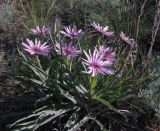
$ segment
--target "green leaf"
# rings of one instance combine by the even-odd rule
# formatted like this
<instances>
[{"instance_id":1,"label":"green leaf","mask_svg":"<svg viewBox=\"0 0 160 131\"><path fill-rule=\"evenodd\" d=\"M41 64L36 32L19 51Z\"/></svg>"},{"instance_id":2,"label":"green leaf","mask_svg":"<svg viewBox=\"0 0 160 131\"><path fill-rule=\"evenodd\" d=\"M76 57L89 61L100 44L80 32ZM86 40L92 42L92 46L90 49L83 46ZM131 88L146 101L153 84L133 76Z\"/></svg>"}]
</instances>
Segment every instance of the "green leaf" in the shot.
<instances>
[{"instance_id":1,"label":"green leaf","mask_svg":"<svg viewBox=\"0 0 160 131\"><path fill-rule=\"evenodd\" d=\"M79 93L84 94L86 94L88 92L84 86L80 84L81 85L79 85L75 87Z\"/></svg>"},{"instance_id":2,"label":"green leaf","mask_svg":"<svg viewBox=\"0 0 160 131\"><path fill-rule=\"evenodd\" d=\"M49 110L43 111L36 121L33 131L37 130L37 129L47 123L48 123L54 119L62 115L63 114L67 113L69 111L75 109L73 108L67 108L69 109L65 108L67 109L61 109L56 111L52 110Z\"/></svg>"},{"instance_id":3,"label":"green leaf","mask_svg":"<svg viewBox=\"0 0 160 131\"><path fill-rule=\"evenodd\" d=\"M47 101L47 100L53 96L53 94L48 94L43 97L37 100L36 103L43 102Z\"/></svg>"},{"instance_id":4,"label":"green leaf","mask_svg":"<svg viewBox=\"0 0 160 131\"><path fill-rule=\"evenodd\" d=\"M22 55L22 57L25 61L26 62L28 63L28 61L26 57L23 53L23 52L20 51L18 47L17 48L18 52L21 57Z\"/></svg>"},{"instance_id":5,"label":"green leaf","mask_svg":"<svg viewBox=\"0 0 160 131\"><path fill-rule=\"evenodd\" d=\"M11 129L14 125L15 126L22 122L31 118L35 118L34 117L38 116L38 114L32 114L28 116L21 119L10 125L9 126Z\"/></svg>"},{"instance_id":6,"label":"green leaf","mask_svg":"<svg viewBox=\"0 0 160 131\"><path fill-rule=\"evenodd\" d=\"M61 89L60 90L62 95L68 99L74 104L77 104L78 103L75 97L69 94L70 93Z\"/></svg>"},{"instance_id":7,"label":"green leaf","mask_svg":"<svg viewBox=\"0 0 160 131\"><path fill-rule=\"evenodd\" d=\"M95 118L90 117L90 119L96 122L97 124L101 129L101 131L107 131L107 130L103 124Z\"/></svg>"},{"instance_id":8,"label":"green leaf","mask_svg":"<svg viewBox=\"0 0 160 131\"><path fill-rule=\"evenodd\" d=\"M42 81L46 81L47 79L45 72L44 72L39 68L37 68L33 66L28 64L28 66L33 70L31 71L35 71L34 72Z\"/></svg>"},{"instance_id":9,"label":"green leaf","mask_svg":"<svg viewBox=\"0 0 160 131\"><path fill-rule=\"evenodd\" d=\"M68 106L62 109L56 110L53 108L54 109L50 108L52 109L48 108L49 109L41 108L42 109L38 112L23 118L19 120L11 125L10 124L10 128L15 127L16 127L20 130L24 130L24 131L29 129L33 131L37 130L40 127L56 118L62 115L63 115L68 112L72 110L75 110L76 108L77 107ZM34 120L30 121L31 118L34 118Z\"/></svg>"},{"instance_id":10,"label":"green leaf","mask_svg":"<svg viewBox=\"0 0 160 131\"><path fill-rule=\"evenodd\" d=\"M97 80L96 77L91 77L91 89L94 90L94 88L95 88L97 84Z\"/></svg>"},{"instance_id":11,"label":"green leaf","mask_svg":"<svg viewBox=\"0 0 160 131\"><path fill-rule=\"evenodd\" d=\"M114 107L107 101L98 97L94 96L93 99L101 103L110 109L116 112L117 113L121 114L122 115L123 115L119 110Z\"/></svg>"},{"instance_id":12,"label":"green leaf","mask_svg":"<svg viewBox=\"0 0 160 131\"><path fill-rule=\"evenodd\" d=\"M86 123L89 119L88 115L87 117L86 115L82 120L78 122L75 126L70 129L67 130L69 131L76 131L77 130Z\"/></svg>"},{"instance_id":13,"label":"green leaf","mask_svg":"<svg viewBox=\"0 0 160 131\"><path fill-rule=\"evenodd\" d=\"M79 108L73 113L72 114L67 122L65 126L65 128L69 128L74 126L78 120L79 118L78 110L79 112L80 110L80 108Z\"/></svg>"}]
</instances>

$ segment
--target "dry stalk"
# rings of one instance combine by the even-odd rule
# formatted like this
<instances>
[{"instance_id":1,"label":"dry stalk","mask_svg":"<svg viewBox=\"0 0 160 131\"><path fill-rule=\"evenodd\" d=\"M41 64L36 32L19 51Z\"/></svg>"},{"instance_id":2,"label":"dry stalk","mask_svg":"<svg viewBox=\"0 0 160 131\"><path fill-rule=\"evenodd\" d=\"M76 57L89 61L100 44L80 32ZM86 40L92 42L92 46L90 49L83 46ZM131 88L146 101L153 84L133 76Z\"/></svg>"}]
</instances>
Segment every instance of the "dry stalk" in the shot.
<instances>
[{"instance_id":1,"label":"dry stalk","mask_svg":"<svg viewBox=\"0 0 160 131\"><path fill-rule=\"evenodd\" d=\"M139 34L140 22L142 16L144 12L144 8L148 0L145 0L142 5L141 8L140 15L138 16L137 27L136 38L136 42L137 44Z\"/></svg>"},{"instance_id":2,"label":"dry stalk","mask_svg":"<svg viewBox=\"0 0 160 131\"><path fill-rule=\"evenodd\" d=\"M160 0L158 0L157 3L157 11L154 18L154 24L152 30L152 38L150 46L148 53L148 60L151 58L153 46L154 46L155 40L159 29L160 23Z\"/></svg>"},{"instance_id":3,"label":"dry stalk","mask_svg":"<svg viewBox=\"0 0 160 131\"><path fill-rule=\"evenodd\" d=\"M141 18L144 12L144 8L148 0L144 0L144 1L141 7L140 16L139 14L137 23L137 27L136 31L137 29L136 35L136 39L135 43L136 45L135 44L136 50L136 54L138 51L138 43L137 45L138 41L139 34L140 24Z\"/></svg>"}]
</instances>

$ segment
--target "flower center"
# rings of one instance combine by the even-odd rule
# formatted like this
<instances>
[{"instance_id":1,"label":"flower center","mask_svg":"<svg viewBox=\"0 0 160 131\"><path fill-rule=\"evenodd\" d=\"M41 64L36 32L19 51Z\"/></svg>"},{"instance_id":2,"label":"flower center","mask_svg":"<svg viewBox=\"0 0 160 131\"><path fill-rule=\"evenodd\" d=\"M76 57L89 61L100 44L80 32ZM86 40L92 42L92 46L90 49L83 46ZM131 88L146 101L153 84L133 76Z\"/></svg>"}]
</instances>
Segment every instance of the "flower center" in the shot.
<instances>
[{"instance_id":1,"label":"flower center","mask_svg":"<svg viewBox=\"0 0 160 131\"><path fill-rule=\"evenodd\" d=\"M79 35L75 32L73 32L72 35L73 37L77 37Z\"/></svg>"},{"instance_id":2,"label":"flower center","mask_svg":"<svg viewBox=\"0 0 160 131\"><path fill-rule=\"evenodd\" d=\"M100 67L98 63L94 62L95 63L91 63L91 65L92 67L97 69L98 68Z\"/></svg>"},{"instance_id":3,"label":"flower center","mask_svg":"<svg viewBox=\"0 0 160 131\"><path fill-rule=\"evenodd\" d=\"M129 37L125 37L124 40L128 41L129 39Z\"/></svg>"},{"instance_id":4,"label":"flower center","mask_svg":"<svg viewBox=\"0 0 160 131\"><path fill-rule=\"evenodd\" d=\"M67 55L71 54L71 50L69 49L64 49L64 53Z\"/></svg>"},{"instance_id":5,"label":"flower center","mask_svg":"<svg viewBox=\"0 0 160 131\"><path fill-rule=\"evenodd\" d=\"M35 47L32 49L36 52L40 52L40 48L36 47Z\"/></svg>"}]
</instances>

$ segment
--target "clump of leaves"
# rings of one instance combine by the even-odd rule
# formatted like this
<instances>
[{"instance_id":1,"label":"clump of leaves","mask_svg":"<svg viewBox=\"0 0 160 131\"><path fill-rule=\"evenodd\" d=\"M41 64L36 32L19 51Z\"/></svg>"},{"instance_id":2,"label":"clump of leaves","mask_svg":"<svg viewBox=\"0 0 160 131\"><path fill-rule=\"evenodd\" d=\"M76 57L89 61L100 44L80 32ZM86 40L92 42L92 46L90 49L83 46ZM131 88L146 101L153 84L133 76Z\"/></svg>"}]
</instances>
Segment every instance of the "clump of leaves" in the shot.
<instances>
[{"instance_id":1,"label":"clump of leaves","mask_svg":"<svg viewBox=\"0 0 160 131\"><path fill-rule=\"evenodd\" d=\"M29 45L22 43L28 53L25 53L19 49L19 53L23 60L23 63L27 69L31 71L30 76L26 76L20 77L27 79L36 85L36 90L40 95L36 102L42 104L41 108L35 110L32 114L17 121L13 124L9 126L18 130L36 130L48 123L53 122L52 127L59 129L72 131L85 128L89 130L106 130L110 127L108 126L111 116L118 124L117 115L123 123L127 123L127 118L126 114L130 112L123 108L117 109L116 104L118 100L125 98L139 88L141 83L143 83L147 78L147 72L141 73L136 60L132 54L135 49L133 40L132 46L119 39L107 38L109 36L101 35L105 29L97 33L93 33L93 29L90 28L83 31L82 36L77 34L75 38L76 31L80 33L81 30L76 30L75 26L71 29L66 29L65 38L60 33L61 25L57 19L53 31L46 34L40 34L32 36L37 38L43 41L47 40L51 48L49 56L44 56L44 51L49 50L41 42L37 43L27 39ZM84 52L87 50L96 51L101 45L110 46L112 45L116 54L116 58L113 67L116 73L110 73L114 75L106 75L106 73L94 74L90 75L91 72L86 68L85 63L82 62L85 57ZM64 41L68 43L70 42L79 47L81 51L81 55L71 58L68 51L64 50L63 45ZM102 112L108 112L110 117L104 116ZM59 51L57 53L57 43L60 43ZM98 59L104 62L105 61L101 57ZM105 118L109 122L104 122ZM42 55L38 55L39 52ZM115 118L114 114L117 114ZM126 40L125 37L122 39ZM110 60L105 62L110 62ZM100 53L96 54L100 55Z\"/></svg>"}]
</instances>

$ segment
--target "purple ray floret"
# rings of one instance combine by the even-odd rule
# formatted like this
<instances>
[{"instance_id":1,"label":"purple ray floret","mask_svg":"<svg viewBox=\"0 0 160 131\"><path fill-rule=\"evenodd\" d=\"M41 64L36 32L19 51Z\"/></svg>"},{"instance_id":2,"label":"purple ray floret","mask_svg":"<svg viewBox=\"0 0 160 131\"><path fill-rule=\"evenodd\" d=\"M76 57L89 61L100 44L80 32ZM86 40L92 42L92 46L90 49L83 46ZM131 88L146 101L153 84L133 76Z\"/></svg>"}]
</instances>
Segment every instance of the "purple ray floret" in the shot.
<instances>
[{"instance_id":1,"label":"purple ray floret","mask_svg":"<svg viewBox=\"0 0 160 131\"><path fill-rule=\"evenodd\" d=\"M58 42L56 45L56 50L59 54L63 53L61 54L68 57L75 57L80 55L81 51L75 46L70 43L71 44L68 44L64 43L66 44L61 44L61 46Z\"/></svg>"},{"instance_id":2,"label":"purple ray floret","mask_svg":"<svg viewBox=\"0 0 160 131\"><path fill-rule=\"evenodd\" d=\"M41 27L37 26L35 29L31 29L32 33L36 35L49 34L49 28L44 27L46 26Z\"/></svg>"},{"instance_id":3,"label":"purple ray floret","mask_svg":"<svg viewBox=\"0 0 160 131\"><path fill-rule=\"evenodd\" d=\"M130 45L133 45L134 43L134 39L132 38L126 37L126 34L121 31L120 36L121 40Z\"/></svg>"},{"instance_id":4,"label":"purple ray floret","mask_svg":"<svg viewBox=\"0 0 160 131\"><path fill-rule=\"evenodd\" d=\"M114 36L114 32L109 31L109 27L108 26L104 27L100 25L100 24L96 22L92 22L91 24L94 28L96 30L104 35L108 37L113 37Z\"/></svg>"},{"instance_id":5,"label":"purple ray floret","mask_svg":"<svg viewBox=\"0 0 160 131\"><path fill-rule=\"evenodd\" d=\"M107 74L113 75L114 74L114 70L109 67L113 64L112 61L104 61L101 55L99 55L99 52L96 48L93 53L92 55L90 49L88 54L85 50L84 52L87 58L82 60L84 61L84 63L87 67L88 70L87 73L94 77L95 76L98 74L104 74L102 75Z\"/></svg>"},{"instance_id":6,"label":"purple ray floret","mask_svg":"<svg viewBox=\"0 0 160 131\"><path fill-rule=\"evenodd\" d=\"M99 47L99 55L101 55L102 59L107 61L111 61L111 62L115 61L115 51L114 53L113 48L107 47L106 47L102 45L102 46Z\"/></svg>"},{"instance_id":7,"label":"purple ray floret","mask_svg":"<svg viewBox=\"0 0 160 131\"><path fill-rule=\"evenodd\" d=\"M32 55L46 55L50 52L50 48L47 44L47 42L43 43L39 40L35 39L35 41L34 41L27 39L26 40L25 44L23 41L22 44L23 46L25 51L26 51Z\"/></svg>"},{"instance_id":8,"label":"purple ray floret","mask_svg":"<svg viewBox=\"0 0 160 131\"><path fill-rule=\"evenodd\" d=\"M79 38L83 33L81 29L79 31L75 25L72 27L70 26L66 27L65 25L64 30L65 31L60 31L60 33L61 33L67 37L70 37L71 39L75 38Z\"/></svg>"}]
</instances>

